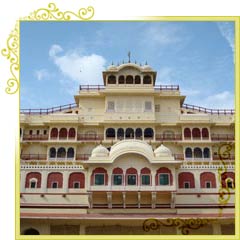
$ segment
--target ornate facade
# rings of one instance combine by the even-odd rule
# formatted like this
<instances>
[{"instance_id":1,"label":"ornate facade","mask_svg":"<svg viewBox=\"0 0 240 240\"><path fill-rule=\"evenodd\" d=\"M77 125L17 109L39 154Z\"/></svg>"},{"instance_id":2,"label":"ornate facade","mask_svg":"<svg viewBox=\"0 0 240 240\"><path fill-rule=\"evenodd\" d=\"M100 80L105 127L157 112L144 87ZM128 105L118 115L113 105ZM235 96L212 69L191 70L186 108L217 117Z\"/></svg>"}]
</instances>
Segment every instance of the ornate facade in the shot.
<instances>
[{"instance_id":1,"label":"ornate facade","mask_svg":"<svg viewBox=\"0 0 240 240\"><path fill-rule=\"evenodd\" d=\"M148 65L141 66L133 63L126 63L119 66L110 66L103 74L104 86L81 86L73 104L48 109L30 110L23 109L20 116L21 174L20 188L21 216L21 234L188 234L234 234L234 110L215 110L184 104L185 99L177 85L163 86L155 85L157 73ZM150 221L155 222L150 227Z\"/></svg>"}]
</instances>

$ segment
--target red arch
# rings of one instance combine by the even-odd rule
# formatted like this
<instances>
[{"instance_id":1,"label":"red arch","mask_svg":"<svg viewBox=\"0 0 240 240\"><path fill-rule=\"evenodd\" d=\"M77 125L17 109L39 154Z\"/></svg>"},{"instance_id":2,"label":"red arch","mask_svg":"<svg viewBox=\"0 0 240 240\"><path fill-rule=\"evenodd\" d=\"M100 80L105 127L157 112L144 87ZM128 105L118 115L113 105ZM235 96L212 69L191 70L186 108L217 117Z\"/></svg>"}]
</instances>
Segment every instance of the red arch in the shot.
<instances>
[{"instance_id":1,"label":"red arch","mask_svg":"<svg viewBox=\"0 0 240 240\"><path fill-rule=\"evenodd\" d=\"M191 138L191 130L189 128L185 128L184 131L184 138Z\"/></svg>"},{"instance_id":2,"label":"red arch","mask_svg":"<svg viewBox=\"0 0 240 240\"><path fill-rule=\"evenodd\" d=\"M53 138L57 138L58 136L58 129L56 128L52 128L51 130L50 137Z\"/></svg>"},{"instance_id":3,"label":"red arch","mask_svg":"<svg viewBox=\"0 0 240 240\"><path fill-rule=\"evenodd\" d=\"M61 128L59 132L59 138L67 138L68 132L66 128Z\"/></svg>"},{"instance_id":4,"label":"red arch","mask_svg":"<svg viewBox=\"0 0 240 240\"><path fill-rule=\"evenodd\" d=\"M188 172L183 172L179 174L178 177L178 182L179 188L184 188L184 182L190 182L190 188L195 188L195 184L194 175L192 173Z\"/></svg>"},{"instance_id":5,"label":"red arch","mask_svg":"<svg viewBox=\"0 0 240 240\"><path fill-rule=\"evenodd\" d=\"M116 168L114 168L112 172L112 174L123 174L123 169L118 167Z\"/></svg>"},{"instance_id":6,"label":"red arch","mask_svg":"<svg viewBox=\"0 0 240 240\"><path fill-rule=\"evenodd\" d=\"M47 188L52 188L52 183L54 182L58 182L58 188L62 188L63 186L63 177L62 173L57 172L53 172L48 174L47 183Z\"/></svg>"},{"instance_id":7,"label":"red arch","mask_svg":"<svg viewBox=\"0 0 240 240\"><path fill-rule=\"evenodd\" d=\"M200 139L201 137L201 133L199 128L193 128L192 130L192 134L193 140L195 138Z\"/></svg>"},{"instance_id":8,"label":"red arch","mask_svg":"<svg viewBox=\"0 0 240 240\"><path fill-rule=\"evenodd\" d=\"M141 174L151 174L151 170L148 168L146 167L141 169Z\"/></svg>"},{"instance_id":9,"label":"red arch","mask_svg":"<svg viewBox=\"0 0 240 240\"><path fill-rule=\"evenodd\" d=\"M201 173L200 176L200 184L201 188L206 188L206 186L205 182L211 182L211 188L216 188L216 178L214 173L210 172L203 172L205 173Z\"/></svg>"},{"instance_id":10,"label":"red arch","mask_svg":"<svg viewBox=\"0 0 240 240\"><path fill-rule=\"evenodd\" d=\"M41 188L41 173L37 172L31 172L26 175L25 184L25 188L30 188L30 179L34 178L37 179L37 184L36 188Z\"/></svg>"},{"instance_id":11,"label":"red arch","mask_svg":"<svg viewBox=\"0 0 240 240\"><path fill-rule=\"evenodd\" d=\"M158 185L159 185L159 180L158 178L160 173L168 173L170 176L170 185L173 185L173 176L171 170L165 167L163 167L159 168L156 172L155 179L155 184Z\"/></svg>"},{"instance_id":12,"label":"red arch","mask_svg":"<svg viewBox=\"0 0 240 240\"><path fill-rule=\"evenodd\" d=\"M76 134L76 132L74 128L70 128L68 133L68 137L71 138L75 138Z\"/></svg>"},{"instance_id":13,"label":"red arch","mask_svg":"<svg viewBox=\"0 0 240 240\"><path fill-rule=\"evenodd\" d=\"M68 186L70 188L74 188L74 182L80 182L80 188L85 188L85 177L84 173L80 172L74 172L76 173L71 173L69 177Z\"/></svg>"},{"instance_id":14,"label":"red arch","mask_svg":"<svg viewBox=\"0 0 240 240\"><path fill-rule=\"evenodd\" d=\"M231 178L233 180L233 184L235 187L235 176L234 172L225 172L221 174L221 183L223 188L227 187L226 186L226 180L227 178Z\"/></svg>"},{"instance_id":15,"label":"red arch","mask_svg":"<svg viewBox=\"0 0 240 240\"><path fill-rule=\"evenodd\" d=\"M209 139L209 132L207 128L203 128L202 131L202 138Z\"/></svg>"},{"instance_id":16,"label":"red arch","mask_svg":"<svg viewBox=\"0 0 240 240\"><path fill-rule=\"evenodd\" d=\"M105 183L105 185L108 185L108 174L106 169L101 167L97 167L99 168L95 168L92 172L91 179L91 185L94 185L94 174L101 173L103 173L105 177L104 179Z\"/></svg>"}]
</instances>

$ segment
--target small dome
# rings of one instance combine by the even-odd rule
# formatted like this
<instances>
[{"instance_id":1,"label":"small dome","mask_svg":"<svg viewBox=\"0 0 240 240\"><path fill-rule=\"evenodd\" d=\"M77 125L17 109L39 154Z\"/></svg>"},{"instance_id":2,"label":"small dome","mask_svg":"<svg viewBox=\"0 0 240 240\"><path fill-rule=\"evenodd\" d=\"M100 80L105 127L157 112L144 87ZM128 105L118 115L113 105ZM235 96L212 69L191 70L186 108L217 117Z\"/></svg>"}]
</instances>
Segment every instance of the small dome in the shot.
<instances>
[{"instance_id":1,"label":"small dome","mask_svg":"<svg viewBox=\"0 0 240 240\"><path fill-rule=\"evenodd\" d=\"M162 143L157 149L156 148L154 152L156 157L163 156L171 156L172 154L169 148L165 147Z\"/></svg>"},{"instance_id":2,"label":"small dome","mask_svg":"<svg viewBox=\"0 0 240 240\"><path fill-rule=\"evenodd\" d=\"M144 65L143 64L142 69L147 70L152 70L152 68L148 65Z\"/></svg>"},{"instance_id":3,"label":"small dome","mask_svg":"<svg viewBox=\"0 0 240 240\"><path fill-rule=\"evenodd\" d=\"M108 70L116 70L118 68L114 65L110 65L108 68Z\"/></svg>"},{"instance_id":4,"label":"small dome","mask_svg":"<svg viewBox=\"0 0 240 240\"><path fill-rule=\"evenodd\" d=\"M91 158L92 157L108 157L109 152L107 148L100 144L101 145L99 145L92 150Z\"/></svg>"}]
</instances>

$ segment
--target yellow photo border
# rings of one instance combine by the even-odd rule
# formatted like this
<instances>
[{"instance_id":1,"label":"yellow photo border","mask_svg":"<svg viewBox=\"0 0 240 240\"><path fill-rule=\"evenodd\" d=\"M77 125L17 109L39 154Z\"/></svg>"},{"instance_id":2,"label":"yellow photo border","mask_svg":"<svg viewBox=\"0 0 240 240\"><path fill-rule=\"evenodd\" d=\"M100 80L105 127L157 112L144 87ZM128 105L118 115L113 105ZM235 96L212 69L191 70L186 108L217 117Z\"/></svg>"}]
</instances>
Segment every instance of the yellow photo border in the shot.
<instances>
[{"instance_id":1,"label":"yellow photo border","mask_svg":"<svg viewBox=\"0 0 240 240\"><path fill-rule=\"evenodd\" d=\"M8 37L5 48L0 52L10 61L10 72L11 76L7 81L7 85L5 90L7 94L18 94L19 98L20 81L20 21L88 21L92 19L94 15L94 8L90 6L86 8L80 8L77 12L71 11L60 11L55 3L49 3L47 8L41 8L34 11L28 16L18 19L15 27ZM15 154L15 198L16 202L15 207L15 238L20 240L31 239L103 239L182 239L239 239L239 217L240 213L239 206L239 189L238 185L239 181L239 164L235 164L235 180L237 187L235 190L235 235L170 235L76 235L49 235L29 236L20 234L20 161L19 157L20 149L19 132L15 140L16 151ZM240 35L240 17L234 16L218 16L214 17L208 16L193 16L189 17L181 16L170 16L166 17L154 16L136 16L126 20L122 19L113 21L184 21L231 21L235 23L235 52L234 56L235 70L235 159L239 159L239 105L239 94L240 62ZM174 218L169 221L180 229L185 227L186 221L178 218ZM208 223L207 218L197 223L204 225ZM97 22L104 21L102 20L92 20ZM20 113L20 100L18 104ZM192 219L196 222L200 219ZM18 118L18 123L20 127L20 122ZM103 20L106 21L111 21L113 20Z\"/></svg>"}]
</instances>

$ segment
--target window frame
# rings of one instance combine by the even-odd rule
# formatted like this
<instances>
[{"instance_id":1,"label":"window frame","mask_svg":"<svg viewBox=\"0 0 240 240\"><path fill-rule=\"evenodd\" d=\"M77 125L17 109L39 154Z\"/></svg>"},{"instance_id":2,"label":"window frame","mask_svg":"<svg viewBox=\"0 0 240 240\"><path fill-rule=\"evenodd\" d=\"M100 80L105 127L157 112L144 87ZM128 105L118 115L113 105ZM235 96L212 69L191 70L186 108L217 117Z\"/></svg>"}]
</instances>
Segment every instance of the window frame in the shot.
<instances>
[{"instance_id":1,"label":"window frame","mask_svg":"<svg viewBox=\"0 0 240 240\"><path fill-rule=\"evenodd\" d=\"M151 186L151 174L141 174L141 185L144 186ZM142 177L144 176L148 176L149 178L149 184L143 184L143 180Z\"/></svg>"},{"instance_id":2,"label":"window frame","mask_svg":"<svg viewBox=\"0 0 240 240\"><path fill-rule=\"evenodd\" d=\"M137 186L138 185L137 176L139 175L135 174L126 174L126 181L127 179L126 184L128 186ZM128 177L130 176L135 176L135 182L136 180L135 184L129 184L128 181Z\"/></svg>"},{"instance_id":3,"label":"window frame","mask_svg":"<svg viewBox=\"0 0 240 240\"><path fill-rule=\"evenodd\" d=\"M212 182L210 181L205 181L205 185L204 183L205 187L205 188L210 189L208 188L212 188ZM207 184L210 184L210 187L207 186Z\"/></svg>"},{"instance_id":4,"label":"window frame","mask_svg":"<svg viewBox=\"0 0 240 240\"><path fill-rule=\"evenodd\" d=\"M184 189L190 189L191 187L191 182L189 181L184 181L183 183ZM188 184L188 186L187 188L185 184Z\"/></svg>"},{"instance_id":5,"label":"window frame","mask_svg":"<svg viewBox=\"0 0 240 240\"><path fill-rule=\"evenodd\" d=\"M73 189L79 189L80 187L80 181L73 181ZM75 184L78 184L78 187L75 187Z\"/></svg>"},{"instance_id":6,"label":"window frame","mask_svg":"<svg viewBox=\"0 0 240 240\"><path fill-rule=\"evenodd\" d=\"M107 101L107 107L106 111L109 112L115 112L115 101ZM110 104L113 104L113 107L111 108L109 108Z\"/></svg>"},{"instance_id":7,"label":"window frame","mask_svg":"<svg viewBox=\"0 0 240 240\"><path fill-rule=\"evenodd\" d=\"M159 173L158 176L158 182L159 186L170 186L170 174L168 173ZM167 175L168 177L168 184L161 184L160 181L160 175Z\"/></svg>"},{"instance_id":8,"label":"window frame","mask_svg":"<svg viewBox=\"0 0 240 240\"><path fill-rule=\"evenodd\" d=\"M58 187L59 185L57 181L55 181L51 183L51 187L52 189L56 189L60 187ZM54 184L56 184L56 187L54 187Z\"/></svg>"},{"instance_id":9,"label":"window frame","mask_svg":"<svg viewBox=\"0 0 240 240\"><path fill-rule=\"evenodd\" d=\"M152 112L152 104L153 106L152 101L145 101L144 104L144 112ZM150 108L147 108L147 104L150 104Z\"/></svg>"},{"instance_id":10,"label":"window frame","mask_svg":"<svg viewBox=\"0 0 240 240\"><path fill-rule=\"evenodd\" d=\"M94 186L101 186L105 185L105 173L94 173ZM96 184L96 176L99 175L103 175L103 184Z\"/></svg>"},{"instance_id":11,"label":"window frame","mask_svg":"<svg viewBox=\"0 0 240 240\"><path fill-rule=\"evenodd\" d=\"M32 189L36 189L37 187L38 180L35 178L31 178L29 181L29 188ZM35 185L33 188L31 184L34 183Z\"/></svg>"},{"instance_id":12,"label":"window frame","mask_svg":"<svg viewBox=\"0 0 240 240\"><path fill-rule=\"evenodd\" d=\"M112 185L115 186L122 186L123 184L123 174L112 174ZM115 184L114 179L115 176L121 176L121 184Z\"/></svg>"}]
</instances>

